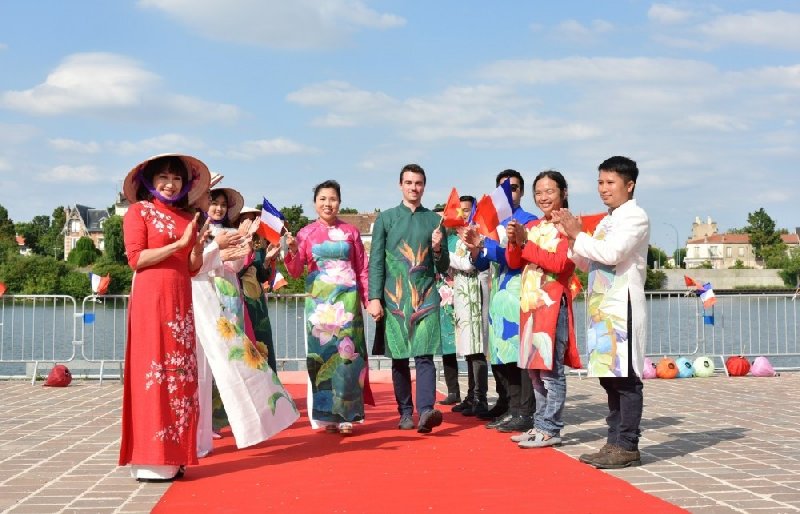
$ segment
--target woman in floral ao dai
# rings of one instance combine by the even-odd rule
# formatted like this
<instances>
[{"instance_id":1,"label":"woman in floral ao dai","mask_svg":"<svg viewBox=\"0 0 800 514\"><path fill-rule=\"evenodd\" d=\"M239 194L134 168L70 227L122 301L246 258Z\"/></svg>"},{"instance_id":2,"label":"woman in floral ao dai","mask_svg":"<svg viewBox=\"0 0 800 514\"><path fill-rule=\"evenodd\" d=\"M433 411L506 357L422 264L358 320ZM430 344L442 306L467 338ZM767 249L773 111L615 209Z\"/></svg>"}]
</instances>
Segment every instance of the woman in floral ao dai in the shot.
<instances>
[{"instance_id":1,"label":"woman in floral ao dai","mask_svg":"<svg viewBox=\"0 0 800 514\"><path fill-rule=\"evenodd\" d=\"M315 208L319 218L296 233L296 237L289 233L286 237L288 251L284 259L288 272L298 278L307 268L305 310L306 316L307 363L309 377L309 410L312 426L344 434L352 434L353 422L364 421L364 401L372 402L368 387L368 366L361 305L366 305L367 271L364 260L364 249L359 230L337 218L340 205L340 188L337 182L330 180L316 186L314 192Z\"/></svg>"}]
</instances>

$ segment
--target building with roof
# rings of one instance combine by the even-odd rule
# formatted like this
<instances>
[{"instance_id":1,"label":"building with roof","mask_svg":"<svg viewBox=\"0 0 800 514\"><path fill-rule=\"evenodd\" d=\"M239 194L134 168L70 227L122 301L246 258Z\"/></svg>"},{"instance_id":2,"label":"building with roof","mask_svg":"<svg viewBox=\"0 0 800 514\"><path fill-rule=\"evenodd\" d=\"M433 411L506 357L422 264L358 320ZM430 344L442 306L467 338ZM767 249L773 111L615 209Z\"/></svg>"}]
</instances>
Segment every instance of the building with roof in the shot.
<instances>
[{"instance_id":1,"label":"building with roof","mask_svg":"<svg viewBox=\"0 0 800 514\"><path fill-rule=\"evenodd\" d=\"M66 218L65 225L62 231L64 235L64 259L66 260L70 252L75 246L81 237L90 237L94 243L95 247L102 251L104 250L104 240L103 223L110 215L109 209L97 209L78 204L73 207L66 207L65 212Z\"/></svg>"},{"instance_id":2,"label":"building with roof","mask_svg":"<svg viewBox=\"0 0 800 514\"><path fill-rule=\"evenodd\" d=\"M738 260L744 266L758 269L763 268L763 264L756 259L753 247L750 243L749 234L735 234L725 233L723 234L713 234L699 238L691 239L687 242L687 253L684 261L686 268L694 268L701 267L707 260L711 265L712 269L727 269L735 266ZM795 248L800 248L800 227L793 234L781 234L781 238L791 252Z\"/></svg>"},{"instance_id":3,"label":"building with roof","mask_svg":"<svg viewBox=\"0 0 800 514\"><path fill-rule=\"evenodd\" d=\"M369 255L374 224L378 216L379 212L375 212L371 213L345 214L339 214L338 218L343 221L356 227L361 234L361 237L364 244L366 255Z\"/></svg>"}]
</instances>

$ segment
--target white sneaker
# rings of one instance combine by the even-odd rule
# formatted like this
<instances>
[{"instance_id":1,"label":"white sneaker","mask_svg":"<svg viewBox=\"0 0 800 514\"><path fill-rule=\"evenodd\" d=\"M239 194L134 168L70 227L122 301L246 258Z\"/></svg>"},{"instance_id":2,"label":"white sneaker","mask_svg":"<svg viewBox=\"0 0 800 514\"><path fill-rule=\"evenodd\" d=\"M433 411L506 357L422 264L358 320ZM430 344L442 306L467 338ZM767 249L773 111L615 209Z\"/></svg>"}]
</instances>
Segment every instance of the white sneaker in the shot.
<instances>
[{"instance_id":1,"label":"white sneaker","mask_svg":"<svg viewBox=\"0 0 800 514\"><path fill-rule=\"evenodd\" d=\"M519 442L526 441L534 439L538 432L534 427L525 432L520 434L514 435L510 437L511 441L519 443Z\"/></svg>"},{"instance_id":2,"label":"white sneaker","mask_svg":"<svg viewBox=\"0 0 800 514\"><path fill-rule=\"evenodd\" d=\"M521 448L543 448L553 446L557 446L562 443L562 439L558 436L552 436L546 439L545 438L545 434L537 433L534 438L527 440L521 441L517 444Z\"/></svg>"}]
</instances>

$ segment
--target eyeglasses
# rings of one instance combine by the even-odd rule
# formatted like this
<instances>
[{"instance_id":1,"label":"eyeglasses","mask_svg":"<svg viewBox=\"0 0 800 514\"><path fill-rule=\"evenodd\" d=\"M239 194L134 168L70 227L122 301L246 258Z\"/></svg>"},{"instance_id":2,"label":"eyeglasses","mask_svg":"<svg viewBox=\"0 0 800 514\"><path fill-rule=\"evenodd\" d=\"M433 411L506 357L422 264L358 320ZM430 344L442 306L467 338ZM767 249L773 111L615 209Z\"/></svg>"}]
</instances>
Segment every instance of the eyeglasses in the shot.
<instances>
[{"instance_id":1,"label":"eyeglasses","mask_svg":"<svg viewBox=\"0 0 800 514\"><path fill-rule=\"evenodd\" d=\"M510 184L509 186L511 191L513 192L517 192L520 188L520 185L518 184Z\"/></svg>"},{"instance_id":2,"label":"eyeglasses","mask_svg":"<svg viewBox=\"0 0 800 514\"><path fill-rule=\"evenodd\" d=\"M535 191L534 194L535 197L550 196L551 196L555 193L560 192L560 190L552 189L546 189L548 190L539 191Z\"/></svg>"}]
</instances>

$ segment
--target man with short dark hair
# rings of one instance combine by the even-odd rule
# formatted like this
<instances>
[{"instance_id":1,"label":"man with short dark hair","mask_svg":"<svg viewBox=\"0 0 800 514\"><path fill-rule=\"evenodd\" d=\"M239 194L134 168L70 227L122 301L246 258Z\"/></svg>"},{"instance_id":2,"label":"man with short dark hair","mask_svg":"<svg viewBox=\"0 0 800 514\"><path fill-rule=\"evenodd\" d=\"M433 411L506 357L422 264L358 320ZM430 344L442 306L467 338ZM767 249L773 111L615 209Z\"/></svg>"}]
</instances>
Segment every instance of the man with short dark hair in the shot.
<instances>
[{"instance_id":1,"label":"man with short dark hair","mask_svg":"<svg viewBox=\"0 0 800 514\"><path fill-rule=\"evenodd\" d=\"M410 164L403 167L400 174L401 204L380 213L374 224L369 263L369 300L367 311L376 321L385 320L385 354L392 359L392 376L400 420L398 428L406 430L414 429L409 357L415 360L418 421L417 432L428 433L442 422L442 413L434 408L436 385L436 371L432 356L441 351L441 337L439 321L440 296L434 285L436 272L445 273L449 266L449 254L443 244L445 234L441 225L441 217L421 205L426 182L425 172L419 165Z\"/></svg>"},{"instance_id":2,"label":"man with short dark hair","mask_svg":"<svg viewBox=\"0 0 800 514\"><path fill-rule=\"evenodd\" d=\"M533 427L533 389L528 373L517 366L519 353L520 289L520 269L509 269L505 258L506 234L505 228L512 219L523 225L538 218L525 210L519 205L524 194L524 180L520 173L512 169L506 169L496 176L496 186L507 181L510 186L513 211L511 216L500 222L501 230L497 230L500 237L499 242L489 238L481 239L473 227L463 232L463 238L470 248L473 261L478 270L492 269L489 306L489 357L498 395L497 403L486 413L478 417L492 419L486 426L504 432L524 432Z\"/></svg>"},{"instance_id":3,"label":"man with short dark hair","mask_svg":"<svg viewBox=\"0 0 800 514\"><path fill-rule=\"evenodd\" d=\"M608 432L606 444L597 453L580 455L581 461L603 469L613 469L639 465L641 461L638 446L643 405L643 384L641 380L646 336L646 310L644 290L650 229L648 216L633 198L639 171L636 162L626 157L614 156L599 165L598 192L609 213L599 224L592 235L582 232L580 222L565 209L553 214L553 220L559 224L572 242L570 257L580 269L589 272L588 331L587 343L589 376L598 377L607 394L609 411L607 418Z\"/></svg>"}]
</instances>

